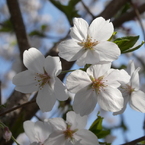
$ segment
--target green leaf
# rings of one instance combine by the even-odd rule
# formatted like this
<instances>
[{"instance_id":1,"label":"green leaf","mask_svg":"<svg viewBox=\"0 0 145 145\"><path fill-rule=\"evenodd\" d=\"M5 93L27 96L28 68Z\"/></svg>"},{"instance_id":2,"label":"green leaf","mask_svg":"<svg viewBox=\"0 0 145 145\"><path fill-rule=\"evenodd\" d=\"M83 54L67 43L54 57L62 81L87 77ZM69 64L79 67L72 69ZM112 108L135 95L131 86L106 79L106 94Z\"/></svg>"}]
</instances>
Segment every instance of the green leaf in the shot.
<instances>
[{"instance_id":1,"label":"green leaf","mask_svg":"<svg viewBox=\"0 0 145 145\"><path fill-rule=\"evenodd\" d=\"M123 52L128 50L128 49L132 48L139 38L139 36L127 36L129 37L124 37L115 39L114 42L115 43L117 44L121 51L122 54Z\"/></svg>"},{"instance_id":2,"label":"green leaf","mask_svg":"<svg viewBox=\"0 0 145 145\"><path fill-rule=\"evenodd\" d=\"M35 36L42 37L46 37L44 33L37 30L35 30L31 32L30 31L29 36Z\"/></svg>"},{"instance_id":3,"label":"green leaf","mask_svg":"<svg viewBox=\"0 0 145 145\"><path fill-rule=\"evenodd\" d=\"M6 104L2 104L4 105L0 105L0 109L5 108L6 108Z\"/></svg>"},{"instance_id":4,"label":"green leaf","mask_svg":"<svg viewBox=\"0 0 145 145\"><path fill-rule=\"evenodd\" d=\"M143 40L142 43L139 45L133 48L126 51L121 52L124 53L128 53L134 51L138 49L144 44L145 44L145 42Z\"/></svg>"},{"instance_id":5,"label":"green leaf","mask_svg":"<svg viewBox=\"0 0 145 145\"><path fill-rule=\"evenodd\" d=\"M100 145L102 144L105 145L111 145L111 143L103 142L99 142Z\"/></svg>"},{"instance_id":6,"label":"green leaf","mask_svg":"<svg viewBox=\"0 0 145 145\"><path fill-rule=\"evenodd\" d=\"M104 118L98 115L96 120L94 121L89 130L95 134L98 138L103 138L109 134L110 134L110 131L108 130L103 130L103 128L102 123Z\"/></svg>"},{"instance_id":7,"label":"green leaf","mask_svg":"<svg viewBox=\"0 0 145 145\"><path fill-rule=\"evenodd\" d=\"M63 5L58 1L52 0L49 1L54 5L61 11L65 14L70 24L72 25L72 19L75 17L79 17L79 15L76 9L75 10L75 5L82 0L70 0L67 6Z\"/></svg>"},{"instance_id":8,"label":"green leaf","mask_svg":"<svg viewBox=\"0 0 145 145\"><path fill-rule=\"evenodd\" d=\"M0 32L13 32L13 27L11 22L9 18L7 21L6 19L3 23L2 21L2 25L0 29Z\"/></svg>"},{"instance_id":9,"label":"green leaf","mask_svg":"<svg viewBox=\"0 0 145 145\"><path fill-rule=\"evenodd\" d=\"M43 24L41 27L41 31L45 32L44 31L48 28L48 25Z\"/></svg>"}]
</instances>

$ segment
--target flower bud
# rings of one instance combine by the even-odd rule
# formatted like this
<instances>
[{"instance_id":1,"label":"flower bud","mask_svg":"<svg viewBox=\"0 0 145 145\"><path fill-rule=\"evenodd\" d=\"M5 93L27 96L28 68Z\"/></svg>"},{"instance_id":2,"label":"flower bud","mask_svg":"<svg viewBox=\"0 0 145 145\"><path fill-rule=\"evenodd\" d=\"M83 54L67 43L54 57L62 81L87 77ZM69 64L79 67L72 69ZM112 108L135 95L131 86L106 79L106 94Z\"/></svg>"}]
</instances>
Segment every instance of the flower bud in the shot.
<instances>
[{"instance_id":1,"label":"flower bud","mask_svg":"<svg viewBox=\"0 0 145 145\"><path fill-rule=\"evenodd\" d=\"M4 132L3 137L6 141L7 143L11 138L12 134L8 127L4 127Z\"/></svg>"}]
</instances>

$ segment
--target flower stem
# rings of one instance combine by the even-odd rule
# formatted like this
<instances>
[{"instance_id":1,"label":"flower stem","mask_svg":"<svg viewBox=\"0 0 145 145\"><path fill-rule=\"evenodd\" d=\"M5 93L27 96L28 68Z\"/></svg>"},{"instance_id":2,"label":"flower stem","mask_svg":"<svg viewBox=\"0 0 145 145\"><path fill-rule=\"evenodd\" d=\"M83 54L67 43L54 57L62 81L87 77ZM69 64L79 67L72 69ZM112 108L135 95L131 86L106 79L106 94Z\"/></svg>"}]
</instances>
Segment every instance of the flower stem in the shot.
<instances>
[{"instance_id":1,"label":"flower stem","mask_svg":"<svg viewBox=\"0 0 145 145\"><path fill-rule=\"evenodd\" d=\"M20 145L14 137L12 135L11 139L18 145Z\"/></svg>"}]
</instances>

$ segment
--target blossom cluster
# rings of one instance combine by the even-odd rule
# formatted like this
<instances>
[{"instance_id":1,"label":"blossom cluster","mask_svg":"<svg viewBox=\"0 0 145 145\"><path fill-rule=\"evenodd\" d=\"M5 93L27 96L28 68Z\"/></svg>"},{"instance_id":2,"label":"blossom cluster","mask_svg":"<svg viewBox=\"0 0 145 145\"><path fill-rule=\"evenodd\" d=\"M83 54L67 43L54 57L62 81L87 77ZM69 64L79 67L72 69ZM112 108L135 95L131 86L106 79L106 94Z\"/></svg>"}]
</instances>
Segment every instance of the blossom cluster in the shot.
<instances>
[{"instance_id":1,"label":"blossom cluster","mask_svg":"<svg viewBox=\"0 0 145 145\"><path fill-rule=\"evenodd\" d=\"M30 140L33 145L33 142L40 143L46 145L58 145L56 144L65 145L98 145L97 137L94 134L87 130L83 131L84 124L80 120L92 112L97 104L103 109L111 112L115 115L123 113L126 108L128 101L132 109L145 113L145 93L139 89L139 75L138 73L140 68L135 69L134 63L131 61L128 67L128 71L111 68L111 63L118 58L121 53L118 45L110 41L114 31L113 23L101 17L99 17L92 21L89 27L87 22L81 18L74 18L74 26L70 30L71 39L63 41L58 45L59 55L62 58L68 61L75 61L80 66L84 66L84 68L71 72L66 79L66 84L64 85L57 76L61 73L62 69L59 57L54 57L48 56L45 58L37 48L31 48L25 51L23 57L24 57L23 62L28 70L19 73L13 78L13 82L16 86L15 90L25 93L30 93L38 90L36 101L40 109L44 112L51 111L56 101L56 100L63 101L68 99L68 92L75 94L73 105L73 110L76 112L69 112L67 115L67 122L60 118L48 119L48 122L39 122L33 123L29 121L24 123L24 128L27 135L30 136ZM40 136L44 139L39 139L39 132Z\"/></svg>"},{"instance_id":2,"label":"blossom cluster","mask_svg":"<svg viewBox=\"0 0 145 145\"><path fill-rule=\"evenodd\" d=\"M57 144L64 145L94 145L99 145L97 137L90 131L86 129L85 128L87 121L87 116L81 116L72 111L71 111L67 113L65 122L64 119L60 118L51 118L44 122L39 121L35 122L27 121L24 122L24 128L25 132L29 138L31 143L31 145L59 145Z\"/></svg>"}]
</instances>

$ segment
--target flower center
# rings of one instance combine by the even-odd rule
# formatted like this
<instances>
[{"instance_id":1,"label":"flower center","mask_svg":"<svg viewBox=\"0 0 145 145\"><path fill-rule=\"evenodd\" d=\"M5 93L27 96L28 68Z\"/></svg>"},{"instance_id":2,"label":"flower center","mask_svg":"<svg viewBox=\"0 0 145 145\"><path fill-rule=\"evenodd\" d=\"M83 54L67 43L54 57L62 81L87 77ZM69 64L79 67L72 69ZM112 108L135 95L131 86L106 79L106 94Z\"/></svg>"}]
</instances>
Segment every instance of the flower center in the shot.
<instances>
[{"instance_id":1,"label":"flower center","mask_svg":"<svg viewBox=\"0 0 145 145\"><path fill-rule=\"evenodd\" d=\"M42 89L45 84L48 83L49 83L50 77L45 70L44 68L44 74L42 74L36 73L35 79L38 83L40 89Z\"/></svg>"},{"instance_id":2,"label":"flower center","mask_svg":"<svg viewBox=\"0 0 145 145\"><path fill-rule=\"evenodd\" d=\"M68 138L72 140L73 139L73 135L77 130L78 129L72 130L71 129L71 125L67 124L67 129L63 132L65 136L66 139L68 139Z\"/></svg>"},{"instance_id":3,"label":"flower center","mask_svg":"<svg viewBox=\"0 0 145 145\"><path fill-rule=\"evenodd\" d=\"M127 95L129 94L130 96L131 94L135 89L130 86L130 85L127 84L123 87L122 85L120 88L121 91Z\"/></svg>"},{"instance_id":4,"label":"flower center","mask_svg":"<svg viewBox=\"0 0 145 145\"><path fill-rule=\"evenodd\" d=\"M95 90L98 94L100 90L100 89L104 87L106 87L106 85L105 85L103 80L103 76L100 76L100 77L96 79L92 77L90 77L92 81L91 87L93 90L94 91Z\"/></svg>"},{"instance_id":5,"label":"flower center","mask_svg":"<svg viewBox=\"0 0 145 145\"><path fill-rule=\"evenodd\" d=\"M87 49L94 50L94 48L93 47L97 45L99 42L97 41L93 41L91 37L87 36L87 37L86 41L79 42L78 44L81 46L83 46L83 48L87 50Z\"/></svg>"}]
</instances>

